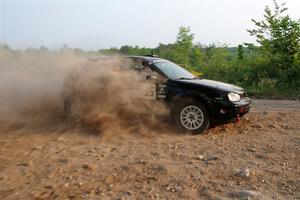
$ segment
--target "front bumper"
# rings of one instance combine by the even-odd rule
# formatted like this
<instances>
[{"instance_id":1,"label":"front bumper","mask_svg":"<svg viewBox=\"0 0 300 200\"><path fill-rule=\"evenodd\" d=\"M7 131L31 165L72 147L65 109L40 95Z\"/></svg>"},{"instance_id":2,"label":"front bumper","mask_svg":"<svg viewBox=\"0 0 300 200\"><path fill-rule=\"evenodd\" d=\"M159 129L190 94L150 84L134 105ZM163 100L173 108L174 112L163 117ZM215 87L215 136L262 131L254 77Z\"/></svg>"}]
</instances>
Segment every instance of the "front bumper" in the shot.
<instances>
[{"instance_id":1,"label":"front bumper","mask_svg":"<svg viewBox=\"0 0 300 200\"><path fill-rule=\"evenodd\" d=\"M251 103L251 99L247 97L246 97L242 99L238 102L234 104L235 110L234 116L235 114L235 116L238 115L242 115L248 112L249 112Z\"/></svg>"},{"instance_id":2,"label":"front bumper","mask_svg":"<svg viewBox=\"0 0 300 200\"><path fill-rule=\"evenodd\" d=\"M245 97L240 100L241 101L235 102L227 102L217 103L217 105L216 105L213 113L211 113L213 122L214 121L234 121L245 114L248 113L251 107L251 99L247 97Z\"/></svg>"}]
</instances>

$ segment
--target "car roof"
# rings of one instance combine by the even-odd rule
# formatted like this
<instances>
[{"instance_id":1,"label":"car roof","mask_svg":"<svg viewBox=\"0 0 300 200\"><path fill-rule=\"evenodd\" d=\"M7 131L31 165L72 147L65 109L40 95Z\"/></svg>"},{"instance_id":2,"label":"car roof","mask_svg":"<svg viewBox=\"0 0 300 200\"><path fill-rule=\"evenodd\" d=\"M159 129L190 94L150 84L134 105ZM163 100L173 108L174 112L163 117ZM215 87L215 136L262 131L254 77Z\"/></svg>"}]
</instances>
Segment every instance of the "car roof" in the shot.
<instances>
[{"instance_id":1,"label":"car roof","mask_svg":"<svg viewBox=\"0 0 300 200\"><path fill-rule=\"evenodd\" d=\"M141 59L146 61L151 62L159 60L165 60L163 59L158 57L152 56L128 56L129 58L136 59Z\"/></svg>"},{"instance_id":2,"label":"car roof","mask_svg":"<svg viewBox=\"0 0 300 200\"><path fill-rule=\"evenodd\" d=\"M134 55L130 55L128 56L118 56L116 57L126 58L136 59L140 59L142 60L151 63L149 62L161 61L166 60L155 56L150 55L138 56ZM110 59L115 58L115 56L102 56L100 57L91 57L87 59L90 61L96 61L106 59Z\"/></svg>"}]
</instances>

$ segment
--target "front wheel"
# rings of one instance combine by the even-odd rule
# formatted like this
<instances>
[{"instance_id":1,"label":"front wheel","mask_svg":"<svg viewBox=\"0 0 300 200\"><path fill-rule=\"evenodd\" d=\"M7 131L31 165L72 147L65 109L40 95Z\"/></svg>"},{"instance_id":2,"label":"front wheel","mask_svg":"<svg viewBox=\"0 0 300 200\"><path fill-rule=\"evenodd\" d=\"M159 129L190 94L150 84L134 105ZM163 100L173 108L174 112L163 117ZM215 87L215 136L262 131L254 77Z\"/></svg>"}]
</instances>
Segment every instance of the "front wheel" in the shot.
<instances>
[{"instance_id":1,"label":"front wheel","mask_svg":"<svg viewBox=\"0 0 300 200\"><path fill-rule=\"evenodd\" d=\"M176 106L175 111L176 112L173 112L175 118L175 122L179 130L190 132L194 134L199 134L203 132L209 127L210 123L209 115L205 107L202 103L201 103L193 101L189 102L186 102Z\"/></svg>"}]
</instances>

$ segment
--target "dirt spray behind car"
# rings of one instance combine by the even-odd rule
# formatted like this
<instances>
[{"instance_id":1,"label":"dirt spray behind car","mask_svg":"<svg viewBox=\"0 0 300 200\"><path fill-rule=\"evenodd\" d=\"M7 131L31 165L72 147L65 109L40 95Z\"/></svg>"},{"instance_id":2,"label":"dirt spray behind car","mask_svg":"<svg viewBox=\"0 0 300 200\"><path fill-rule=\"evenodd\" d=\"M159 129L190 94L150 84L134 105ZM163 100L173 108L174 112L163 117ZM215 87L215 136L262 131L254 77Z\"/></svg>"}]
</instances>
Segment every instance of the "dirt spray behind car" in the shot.
<instances>
[{"instance_id":1,"label":"dirt spray behind car","mask_svg":"<svg viewBox=\"0 0 300 200\"><path fill-rule=\"evenodd\" d=\"M154 100L157 100L151 97L151 93L152 87L156 85L146 81L146 75L137 71L132 69L132 60L120 57L102 57L95 59L91 59L83 65L74 69L65 80L62 94L64 99L65 107L65 115L73 121L79 121L90 126L102 127L107 123L115 123L126 122L127 125L139 125L138 121L143 124L146 123L148 124L155 121L156 114L158 110L162 113L167 113L163 103ZM142 117L143 121L138 120Z\"/></svg>"},{"instance_id":2,"label":"dirt spray behind car","mask_svg":"<svg viewBox=\"0 0 300 200\"><path fill-rule=\"evenodd\" d=\"M136 88L136 84L144 78L129 70L130 63L123 58L115 57L105 59L101 59L95 62L86 57L76 55L71 52L49 52L51 51L42 52L37 50L33 51L11 51L8 49L1 48L0 60L1 74L1 84L0 88L1 110L0 121L2 125L1 129L8 131L10 128L23 127L21 128L52 127L57 124L65 124L64 115L64 95L74 93L81 98L89 109L84 113L82 113L82 123L88 124L101 131L111 128L111 123L118 126L120 125L120 114L134 120L126 120L125 126L130 126L132 122L142 124L144 120L135 120L138 116L127 113L128 109L122 109L123 105L137 109L151 109L148 103L136 101L131 101L131 95L147 93L146 87L141 86ZM130 87L135 88L136 94L127 93ZM74 78L73 83L66 80ZM68 81L71 87L65 87ZM152 103L151 108L156 107Z\"/></svg>"},{"instance_id":3,"label":"dirt spray behind car","mask_svg":"<svg viewBox=\"0 0 300 200\"><path fill-rule=\"evenodd\" d=\"M66 76L73 67L83 61L83 59L75 56L69 52L42 52L37 50L19 51L15 51L3 48L0 48L0 63L1 75L0 94L1 104L0 119L2 126L12 126L16 125L23 126L32 126L33 124L37 124L55 120L60 116L60 111L62 108L60 95L63 81Z\"/></svg>"}]
</instances>

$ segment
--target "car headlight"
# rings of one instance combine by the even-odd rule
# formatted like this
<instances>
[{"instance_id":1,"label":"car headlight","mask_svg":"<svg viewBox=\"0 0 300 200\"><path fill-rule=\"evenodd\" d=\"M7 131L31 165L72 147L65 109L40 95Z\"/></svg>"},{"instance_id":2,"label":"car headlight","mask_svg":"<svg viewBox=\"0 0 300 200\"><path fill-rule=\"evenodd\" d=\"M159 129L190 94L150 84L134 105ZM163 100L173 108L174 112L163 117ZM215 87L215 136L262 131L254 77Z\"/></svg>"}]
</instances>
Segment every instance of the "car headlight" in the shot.
<instances>
[{"instance_id":1,"label":"car headlight","mask_svg":"<svg viewBox=\"0 0 300 200\"><path fill-rule=\"evenodd\" d=\"M236 93L232 92L229 92L228 95L229 100L233 102L241 101L240 100L240 95Z\"/></svg>"}]
</instances>

